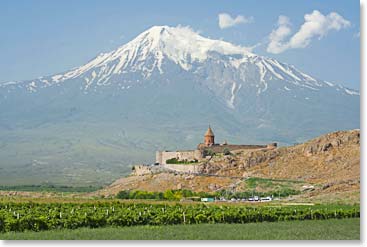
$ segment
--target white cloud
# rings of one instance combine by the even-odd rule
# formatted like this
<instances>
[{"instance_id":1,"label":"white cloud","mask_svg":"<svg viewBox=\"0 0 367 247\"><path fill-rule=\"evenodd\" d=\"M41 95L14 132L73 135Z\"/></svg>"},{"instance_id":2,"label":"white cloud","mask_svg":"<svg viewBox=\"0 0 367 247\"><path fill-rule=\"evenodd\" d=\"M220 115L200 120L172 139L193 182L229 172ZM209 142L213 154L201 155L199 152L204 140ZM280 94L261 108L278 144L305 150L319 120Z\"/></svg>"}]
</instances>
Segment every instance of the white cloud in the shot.
<instances>
[{"instance_id":1,"label":"white cloud","mask_svg":"<svg viewBox=\"0 0 367 247\"><path fill-rule=\"evenodd\" d=\"M253 17L247 17L240 15L236 16L238 17L232 18L229 14L225 13L221 13L218 15L219 23L218 22L219 26L222 29L228 28L239 24L244 24L253 22Z\"/></svg>"},{"instance_id":2,"label":"white cloud","mask_svg":"<svg viewBox=\"0 0 367 247\"><path fill-rule=\"evenodd\" d=\"M273 30L269 36L270 41L267 48L268 52L276 54L283 52L288 49L303 48L307 47L315 37L320 39L327 35L329 31L334 30L338 31L351 25L351 23L340 15L338 13L332 12L326 16L320 12L315 9L313 12L304 16L305 21L297 32L286 42L284 41L291 33L291 25L288 17L284 16L279 16L276 30Z\"/></svg>"},{"instance_id":3,"label":"white cloud","mask_svg":"<svg viewBox=\"0 0 367 247\"><path fill-rule=\"evenodd\" d=\"M270 35L269 34L270 43L268 44L267 51L273 53L280 53L285 50L285 46L283 43L284 39L291 34L291 26L289 18L285 16L279 16L278 21L278 28L272 31Z\"/></svg>"}]
</instances>

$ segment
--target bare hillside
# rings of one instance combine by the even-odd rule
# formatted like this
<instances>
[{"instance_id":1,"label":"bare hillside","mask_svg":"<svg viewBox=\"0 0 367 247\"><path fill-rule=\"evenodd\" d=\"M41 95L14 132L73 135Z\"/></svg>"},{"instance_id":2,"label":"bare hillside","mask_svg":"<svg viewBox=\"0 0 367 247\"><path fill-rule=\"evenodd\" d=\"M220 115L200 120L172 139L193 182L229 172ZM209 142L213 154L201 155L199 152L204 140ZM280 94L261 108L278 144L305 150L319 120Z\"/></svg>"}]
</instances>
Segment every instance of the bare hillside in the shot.
<instances>
[{"instance_id":1,"label":"bare hillside","mask_svg":"<svg viewBox=\"0 0 367 247\"><path fill-rule=\"evenodd\" d=\"M352 130L350 131L340 131L327 134L311 140L305 143L290 147L283 147L272 150L258 150L254 151L242 150L235 151L233 155L221 156L215 156L207 163L202 166L202 172L205 173L231 176L240 174L244 177L260 177L271 178L292 179L301 180L314 183L333 183L352 180L359 180L360 176L360 130Z\"/></svg>"},{"instance_id":2,"label":"bare hillside","mask_svg":"<svg viewBox=\"0 0 367 247\"><path fill-rule=\"evenodd\" d=\"M140 176L131 176L117 180L113 184L96 193L106 195L113 195L122 190L132 190L163 191L169 189L189 189L195 191L214 191L231 188L236 191L255 189L259 191L266 191L283 186L302 191L300 195L295 196L294 199L307 200L325 200L329 201L346 200L355 202L359 201L360 179L360 130L349 130L330 133L301 144L289 147L282 147L271 150L237 150L228 155L216 154L208 161L203 162L198 165L199 175L163 172ZM270 180L267 184L268 188L262 183L249 188L248 178L261 178ZM304 187L312 185L313 189L305 191Z\"/></svg>"}]
</instances>

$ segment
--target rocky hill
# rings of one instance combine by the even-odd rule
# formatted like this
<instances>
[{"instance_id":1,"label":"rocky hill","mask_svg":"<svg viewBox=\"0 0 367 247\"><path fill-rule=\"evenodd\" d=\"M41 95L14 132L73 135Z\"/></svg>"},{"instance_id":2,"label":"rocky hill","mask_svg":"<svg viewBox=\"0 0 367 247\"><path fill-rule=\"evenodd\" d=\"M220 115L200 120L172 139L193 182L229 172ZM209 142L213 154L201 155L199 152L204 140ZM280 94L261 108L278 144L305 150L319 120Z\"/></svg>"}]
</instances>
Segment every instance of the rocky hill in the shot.
<instances>
[{"instance_id":1,"label":"rocky hill","mask_svg":"<svg viewBox=\"0 0 367 247\"><path fill-rule=\"evenodd\" d=\"M108 187L98 192L98 194L109 195L115 194L122 190L135 189L151 191L163 191L169 189L188 189L196 191L214 191L224 189L229 189L237 191L252 189L259 191L268 191L285 187L303 191L300 195L293 197L293 199L305 200L350 201L359 201L360 179L360 130L351 130L349 131L340 131L327 134L298 145L270 150L237 150L228 155L216 154L208 161L203 162L197 166L201 174L186 174L170 172L162 172L140 176L131 176L119 179ZM254 186L249 184L249 178L263 179L266 183L259 183Z\"/></svg>"},{"instance_id":2,"label":"rocky hill","mask_svg":"<svg viewBox=\"0 0 367 247\"><path fill-rule=\"evenodd\" d=\"M232 176L240 174L244 177L261 177L285 179L293 179L302 180L315 183L325 183L359 178L360 146L360 134L359 130L353 130L349 131L340 131L321 136L304 143L290 147L283 147L271 150L262 150L252 151L242 150L236 151L233 155L221 156L215 156L208 162L202 166L202 173Z\"/></svg>"}]
</instances>

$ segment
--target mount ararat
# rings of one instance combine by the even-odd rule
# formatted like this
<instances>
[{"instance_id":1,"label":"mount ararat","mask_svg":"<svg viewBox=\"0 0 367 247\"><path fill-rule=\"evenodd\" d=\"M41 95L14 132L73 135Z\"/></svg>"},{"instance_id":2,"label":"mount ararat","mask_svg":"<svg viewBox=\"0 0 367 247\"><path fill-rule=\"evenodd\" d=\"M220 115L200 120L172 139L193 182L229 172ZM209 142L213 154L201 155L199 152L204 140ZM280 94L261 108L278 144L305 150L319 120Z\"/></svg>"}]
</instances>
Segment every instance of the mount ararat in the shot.
<instances>
[{"instance_id":1,"label":"mount ararat","mask_svg":"<svg viewBox=\"0 0 367 247\"><path fill-rule=\"evenodd\" d=\"M101 54L84 65L62 73L25 81L0 83L0 180L5 184L26 184L45 183L79 185L105 184L129 172L132 163L146 162L154 160L154 150L194 148L201 141L208 124L212 125L219 143L225 140L234 143L260 143L277 142L284 145L294 144L332 131L359 128L359 92L309 75L292 66L273 59L254 54L245 47L237 46L221 40L208 39L186 27L154 26L136 37L130 42L110 52Z\"/></svg>"}]
</instances>

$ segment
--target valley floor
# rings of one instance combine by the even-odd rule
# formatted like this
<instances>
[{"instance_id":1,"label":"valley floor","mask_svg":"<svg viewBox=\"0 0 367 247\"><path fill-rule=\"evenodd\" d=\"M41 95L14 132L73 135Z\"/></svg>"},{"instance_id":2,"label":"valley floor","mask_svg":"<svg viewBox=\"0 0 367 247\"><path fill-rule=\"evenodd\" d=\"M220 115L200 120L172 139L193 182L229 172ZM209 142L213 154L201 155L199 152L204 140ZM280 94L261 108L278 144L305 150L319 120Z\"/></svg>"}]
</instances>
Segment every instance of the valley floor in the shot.
<instances>
[{"instance_id":1,"label":"valley floor","mask_svg":"<svg viewBox=\"0 0 367 247\"><path fill-rule=\"evenodd\" d=\"M0 235L0 239L7 240L22 240L26 239L33 240L89 240L93 239L108 240L360 240L360 218L353 218L351 219L338 219L320 220L277 222L271 222L240 224L209 224L187 225L153 226L145 226L123 227L119 228L113 227L100 228L96 229L84 228L73 230L56 230L40 232L27 232L19 233L11 232Z\"/></svg>"}]
</instances>

